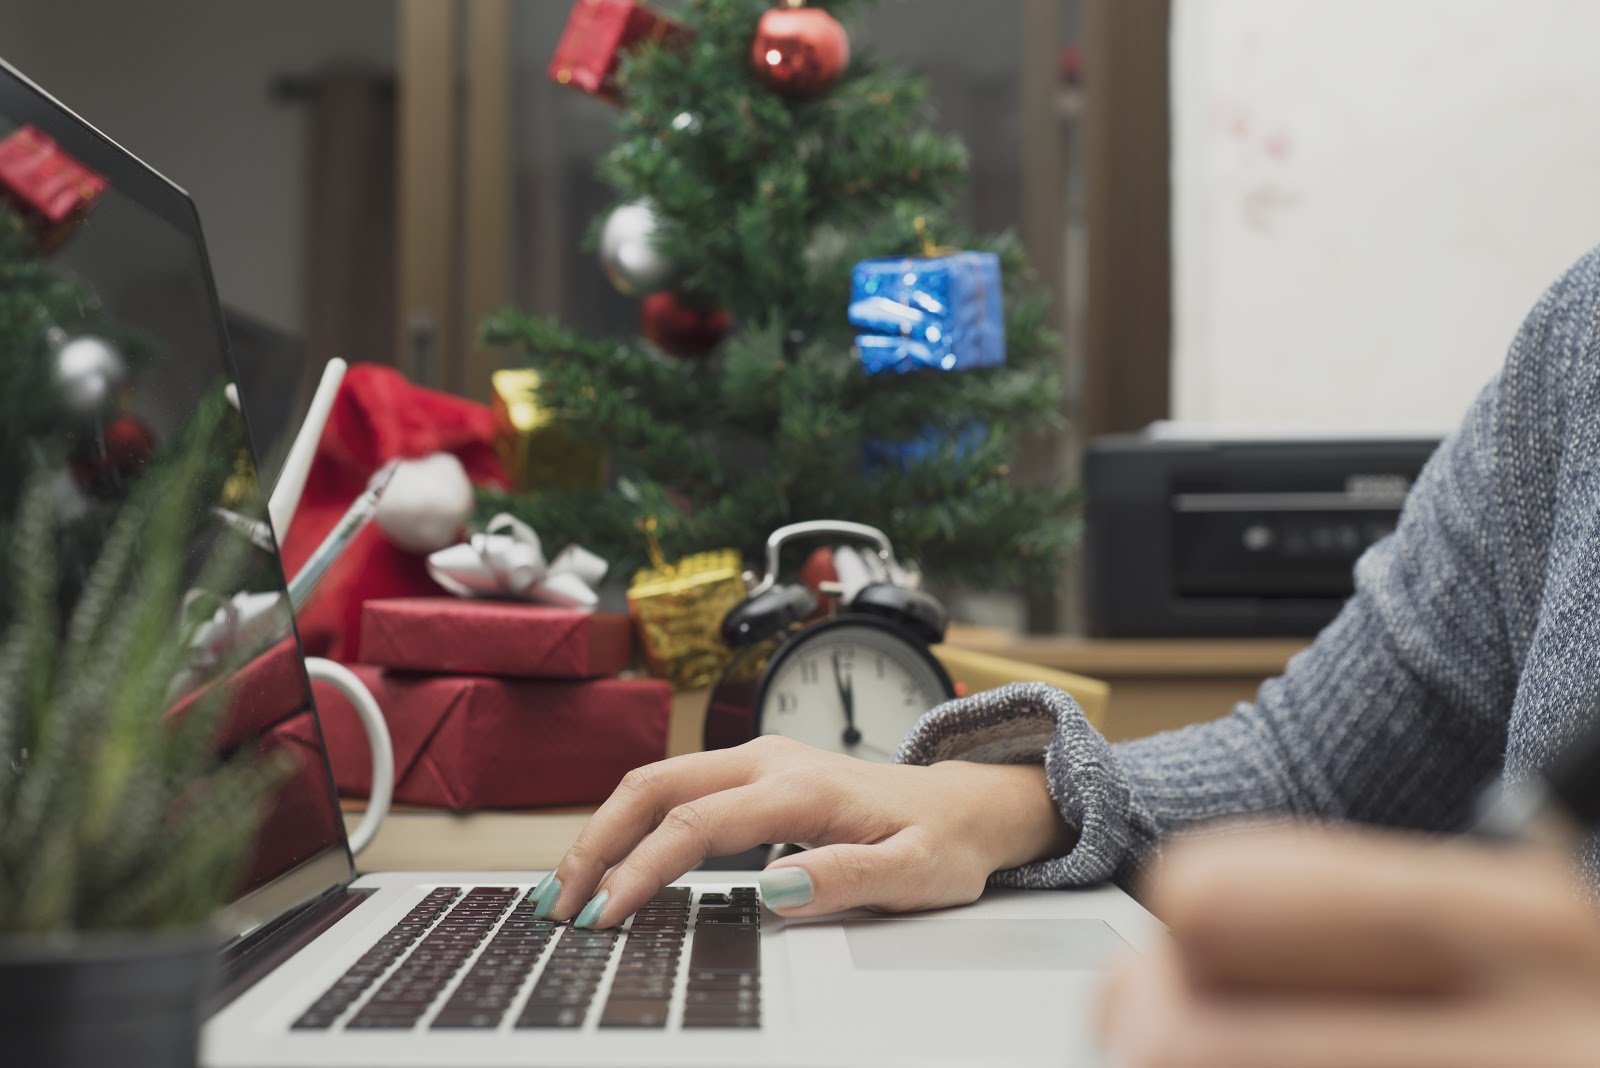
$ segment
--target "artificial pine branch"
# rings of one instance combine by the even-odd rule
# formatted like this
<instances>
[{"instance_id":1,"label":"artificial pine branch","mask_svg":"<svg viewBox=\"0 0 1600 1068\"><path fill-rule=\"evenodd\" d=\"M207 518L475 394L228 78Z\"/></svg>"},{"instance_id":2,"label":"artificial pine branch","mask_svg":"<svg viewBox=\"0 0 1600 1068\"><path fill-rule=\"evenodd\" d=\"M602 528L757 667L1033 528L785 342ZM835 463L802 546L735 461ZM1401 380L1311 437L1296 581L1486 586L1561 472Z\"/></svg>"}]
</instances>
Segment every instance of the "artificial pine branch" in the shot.
<instances>
[{"instance_id":1,"label":"artificial pine branch","mask_svg":"<svg viewBox=\"0 0 1600 1068\"><path fill-rule=\"evenodd\" d=\"M682 419L701 409L704 389L690 365L667 359L652 351L620 343L587 339L555 320L503 312L489 317L479 330L486 345L516 345L538 354L537 367L547 374L556 371L587 376L582 380L572 382L562 393L580 392L588 386L607 389L627 397L649 398L656 413ZM570 418L572 413L561 411L556 415Z\"/></svg>"},{"instance_id":2,"label":"artificial pine branch","mask_svg":"<svg viewBox=\"0 0 1600 1068\"><path fill-rule=\"evenodd\" d=\"M46 462L21 464L29 480L13 532L14 602L7 609L0 638L0 931L40 932L97 927L159 928L199 924L234 891L246 861L259 811L283 769L246 751L222 758L213 749L218 724L227 706L227 686L219 682L191 694L180 712L172 709L176 686L192 657L195 626L183 618L184 588L236 589L247 547L242 539L225 538L208 552L200 575L190 573L199 531L192 525L222 484L216 454L233 454L235 425L223 427L221 394L197 414L188 431L148 465L113 518L86 583L68 583L53 551L63 525ZM237 663L218 664L215 679L225 679Z\"/></svg>"}]
</instances>

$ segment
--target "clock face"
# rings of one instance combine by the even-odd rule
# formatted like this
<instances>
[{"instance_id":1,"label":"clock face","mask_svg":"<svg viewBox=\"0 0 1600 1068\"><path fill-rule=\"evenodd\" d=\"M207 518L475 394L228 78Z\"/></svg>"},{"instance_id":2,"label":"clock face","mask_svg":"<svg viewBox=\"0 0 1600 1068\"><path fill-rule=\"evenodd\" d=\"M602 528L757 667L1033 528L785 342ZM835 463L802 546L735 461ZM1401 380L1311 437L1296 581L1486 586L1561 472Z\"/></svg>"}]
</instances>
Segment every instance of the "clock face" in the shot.
<instances>
[{"instance_id":1,"label":"clock face","mask_svg":"<svg viewBox=\"0 0 1600 1068\"><path fill-rule=\"evenodd\" d=\"M947 675L924 647L890 627L873 621L838 619L805 630L780 650L768 667L756 710L759 733L780 734L823 749L887 763L921 714L952 696Z\"/></svg>"}]
</instances>

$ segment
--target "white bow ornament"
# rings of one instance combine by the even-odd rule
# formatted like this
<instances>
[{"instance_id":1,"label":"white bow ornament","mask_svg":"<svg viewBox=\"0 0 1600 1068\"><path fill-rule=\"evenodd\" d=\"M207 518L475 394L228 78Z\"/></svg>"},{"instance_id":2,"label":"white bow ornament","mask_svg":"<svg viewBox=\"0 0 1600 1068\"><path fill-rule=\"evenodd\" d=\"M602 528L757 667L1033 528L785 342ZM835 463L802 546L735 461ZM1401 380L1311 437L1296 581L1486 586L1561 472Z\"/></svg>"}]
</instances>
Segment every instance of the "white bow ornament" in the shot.
<instances>
[{"instance_id":1,"label":"white bow ornament","mask_svg":"<svg viewBox=\"0 0 1600 1068\"><path fill-rule=\"evenodd\" d=\"M474 534L468 542L439 550L428 556L427 569L434 581L456 596L519 599L572 608L592 609L599 601L594 589L604 577L609 565L604 559L574 543L547 563L539 537L525 522L502 512L491 519L483 532Z\"/></svg>"}]
</instances>

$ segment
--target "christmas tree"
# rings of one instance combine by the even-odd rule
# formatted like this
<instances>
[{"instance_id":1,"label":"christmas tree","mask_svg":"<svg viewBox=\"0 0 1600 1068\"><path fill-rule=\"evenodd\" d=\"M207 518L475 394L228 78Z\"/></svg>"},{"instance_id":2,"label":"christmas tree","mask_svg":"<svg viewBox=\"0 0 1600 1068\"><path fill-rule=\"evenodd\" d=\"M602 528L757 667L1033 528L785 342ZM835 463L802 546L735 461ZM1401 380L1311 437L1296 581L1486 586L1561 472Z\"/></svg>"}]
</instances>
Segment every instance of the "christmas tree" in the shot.
<instances>
[{"instance_id":1,"label":"christmas tree","mask_svg":"<svg viewBox=\"0 0 1600 1068\"><path fill-rule=\"evenodd\" d=\"M109 405L117 377L127 370L120 350L131 349L136 357L143 355L134 338L108 319L91 289L69 272L56 268L39 252L37 235L21 214L0 203L0 561L9 560L12 530L25 484L37 468L63 468L74 460L85 477L113 473L105 457L103 430L91 443L103 446L98 452L86 446L72 451L63 433L64 411L81 412ZM0 568L0 609L8 604L9 569Z\"/></svg>"},{"instance_id":2,"label":"christmas tree","mask_svg":"<svg viewBox=\"0 0 1600 1068\"><path fill-rule=\"evenodd\" d=\"M775 8L750 0L692 0L666 17L618 0L580 0L554 66L556 77L618 103L619 141L599 166L619 205L596 232L612 281L642 298L644 341L589 340L557 321L507 311L484 325L490 342L517 346L541 377L541 403L575 433L610 450L615 485L586 492L538 491L485 502L527 520L551 544L579 541L626 568L642 557L641 522L650 518L668 556L730 546L755 562L769 532L786 523L826 517L864 522L885 530L901 553L938 579L999 582L1043 577L1059 560L1073 531L1070 490L1017 488L1009 468L1023 436L1053 426L1059 409L1058 346L1017 244L1009 235L980 241L951 221L952 203L968 164L963 145L936 130L923 80L849 52L842 1ZM951 246L995 254L1003 281L1003 331L995 293L951 284L956 300L994 308L992 345L980 346L969 334L932 367L904 354L938 347L941 327L975 311L920 297L935 326L878 337L899 365L875 374L853 312L873 305L852 295L852 268L863 260L910 258L912 275L960 274L983 257L947 256ZM584 24L608 13L629 23L610 37Z\"/></svg>"}]
</instances>

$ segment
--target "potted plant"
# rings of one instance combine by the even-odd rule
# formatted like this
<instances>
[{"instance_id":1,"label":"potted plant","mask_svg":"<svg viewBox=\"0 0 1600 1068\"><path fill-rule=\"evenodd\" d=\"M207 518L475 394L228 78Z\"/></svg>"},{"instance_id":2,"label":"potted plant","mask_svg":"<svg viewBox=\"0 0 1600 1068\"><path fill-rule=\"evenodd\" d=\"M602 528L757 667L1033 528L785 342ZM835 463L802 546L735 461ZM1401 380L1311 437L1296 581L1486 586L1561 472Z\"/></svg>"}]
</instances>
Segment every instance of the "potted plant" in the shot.
<instances>
[{"instance_id":1,"label":"potted plant","mask_svg":"<svg viewBox=\"0 0 1600 1068\"><path fill-rule=\"evenodd\" d=\"M48 446L38 447L16 508L0 518L14 579L0 580L0 1033L5 1063L30 1066L193 1065L204 998L218 942L207 921L238 884L273 770L247 752L219 757L212 742L227 699L217 684L180 696L178 680L191 675L198 621L183 618L194 589L220 589L240 558L224 544L195 552L216 454L203 431L147 463L117 501L100 503L92 532L64 514L60 481L36 472L50 466ZM69 545L98 545L86 569Z\"/></svg>"}]
</instances>

